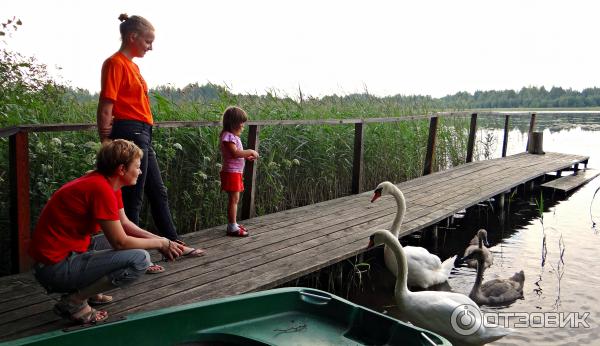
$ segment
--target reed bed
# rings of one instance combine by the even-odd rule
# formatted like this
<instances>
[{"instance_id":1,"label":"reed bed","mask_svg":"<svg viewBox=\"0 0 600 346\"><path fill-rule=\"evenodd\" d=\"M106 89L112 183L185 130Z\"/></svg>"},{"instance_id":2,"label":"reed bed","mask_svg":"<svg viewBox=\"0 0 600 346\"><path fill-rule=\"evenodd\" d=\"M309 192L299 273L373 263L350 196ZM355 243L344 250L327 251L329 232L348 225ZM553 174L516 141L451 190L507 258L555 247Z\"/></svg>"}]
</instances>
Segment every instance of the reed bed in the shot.
<instances>
[{"instance_id":1,"label":"reed bed","mask_svg":"<svg viewBox=\"0 0 600 346\"><path fill-rule=\"evenodd\" d=\"M258 215L276 212L350 194L353 153L354 126L350 125L298 125L294 126L266 126L261 128L259 150L261 156L257 163L256 209ZM220 161L218 138L220 127L155 129L154 142L164 180L169 191L169 201L178 230L183 234L226 223L226 195L220 191L219 179ZM218 98L207 102L176 102L167 96L155 94L153 106L156 121L175 120L218 120L226 106L237 105L245 109L252 120L294 119L361 118L426 114L438 110L420 98L401 102L396 99L360 95L343 97L334 96L317 99L294 99L270 93L264 96L236 95L223 91ZM30 133L29 139L31 186L31 218L33 227L44 204L58 187L92 169L99 144L96 133L92 131L72 132ZM365 188L370 189L383 180L398 182L421 176L429 127L428 121L406 121L395 123L369 124L365 126ZM438 135L435 170L441 170L464 162L469 127L468 118L441 119ZM10 266L8 223L8 140L4 137L0 142L0 248L2 266L0 274L7 274ZM25 118L35 123L95 122L94 102L81 103L71 100L72 106L65 117L56 114ZM144 227L153 228L149 208L145 205L141 220ZM246 146L247 133L243 133L241 138Z\"/></svg>"}]
</instances>

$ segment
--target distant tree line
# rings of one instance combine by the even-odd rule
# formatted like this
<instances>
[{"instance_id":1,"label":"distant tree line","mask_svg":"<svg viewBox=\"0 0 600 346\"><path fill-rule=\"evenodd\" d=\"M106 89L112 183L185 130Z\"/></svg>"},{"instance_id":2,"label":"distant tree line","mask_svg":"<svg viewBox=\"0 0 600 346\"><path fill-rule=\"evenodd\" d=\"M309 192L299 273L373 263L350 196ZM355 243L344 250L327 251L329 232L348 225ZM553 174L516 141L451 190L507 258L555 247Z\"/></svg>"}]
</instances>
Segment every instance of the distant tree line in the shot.
<instances>
[{"instance_id":1,"label":"distant tree line","mask_svg":"<svg viewBox=\"0 0 600 346\"><path fill-rule=\"evenodd\" d=\"M473 94L466 92L459 92L453 95L449 95L438 99L442 108L462 109L477 108L554 108L577 107L595 107L600 106L600 88L587 88L581 91L582 92L570 89L564 89L561 87L552 87L549 91L543 87L523 87L519 92L512 90L490 91L477 91Z\"/></svg>"},{"instance_id":2,"label":"distant tree line","mask_svg":"<svg viewBox=\"0 0 600 346\"><path fill-rule=\"evenodd\" d=\"M477 91L473 93L461 92L439 98L434 98L430 96L416 95L399 95L383 97L379 97L366 93L360 93L341 96L336 95L324 96L319 100L324 102L347 101L372 101L376 100L380 102L400 104L429 104L438 109L506 108L567 108L596 107L600 106L600 88L587 88L581 91L553 87L549 90L543 87L523 87L519 91L507 90ZM160 86L151 90L153 92L175 103L188 102L205 102L217 99L224 94L230 93L228 89L222 86L211 84L201 85L194 83L182 88L177 88L170 86ZM299 95L296 99L303 101L315 101L314 98Z\"/></svg>"}]
</instances>

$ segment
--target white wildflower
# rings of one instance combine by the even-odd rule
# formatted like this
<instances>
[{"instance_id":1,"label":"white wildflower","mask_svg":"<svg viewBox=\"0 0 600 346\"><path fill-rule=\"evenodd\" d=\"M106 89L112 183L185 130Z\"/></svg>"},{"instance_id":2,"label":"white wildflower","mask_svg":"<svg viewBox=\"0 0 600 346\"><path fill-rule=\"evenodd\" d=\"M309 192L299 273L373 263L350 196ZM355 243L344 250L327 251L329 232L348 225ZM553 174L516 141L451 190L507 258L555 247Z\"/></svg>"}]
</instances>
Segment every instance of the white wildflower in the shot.
<instances>
[{"instance_id":1,"label":"white wildflower","mask_svg":"<svg viewBox=\"0 0 600 346\"><path fill-rule=\"evenodd\" d=\"M51 139L51 144L56 146L60 146L62 145L62 141L58 138L55 137Z\"/></svg>"},{"instance_id":2,"label":"white wildflower","mask_svg":"<svg viewBox=\"0 0 600 346\"><path fill-rule=\"evenodd\" d=\"M89 141L85 143L84 146L85 147L89 149L98 150L100 146L100 143L91 141Z\"/></svg>"},{"instance_id":3,"label":"white wildflower","mask_svg":"<svg viewBox=\"0 0 600 346\"><path fill-rule=\"evenodd\" d=\"M176 150L178 150L182 151L183 149L182 145L179 143L174 143L173 146Z\"/></svg>"}]
</instances>

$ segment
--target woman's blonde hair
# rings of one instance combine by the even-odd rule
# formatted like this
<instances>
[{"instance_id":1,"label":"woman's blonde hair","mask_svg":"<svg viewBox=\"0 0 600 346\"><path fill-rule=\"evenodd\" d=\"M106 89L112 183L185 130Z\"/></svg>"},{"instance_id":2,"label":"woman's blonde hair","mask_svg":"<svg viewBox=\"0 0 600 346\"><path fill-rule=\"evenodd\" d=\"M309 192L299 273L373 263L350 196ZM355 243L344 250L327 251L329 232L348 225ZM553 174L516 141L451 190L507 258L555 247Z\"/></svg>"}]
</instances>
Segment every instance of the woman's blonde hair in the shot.
<instances>
[{"instance_id":1,"label":"woman's blonde hair","mask_svg":"<svg viewBox=\"0 0 600 346\"><path fill-rule=\"evenodd\" d=\"M124 40L128 35L132 33L136 33L140 34L144 32L149 30L154 32L154 28L150 22L144 18L140 16L134 15L130 17L126 14L121 14L118 18L121 22L120 27L120 31L122 40Z\"/></svg>"},{"instance_id":2,"label":"woman's blonde hair","mask_svg":"<svg viewBox=\"0 0 600 346\"><path fill-rule=\"evenodd\" d=\"M122 139L116 139L111 141L110 141L103 144L96 157L96 171L107 177L113 175L118 167L121 165L127 167L136 159L141 159L143 156L143 152L137 145L130 141Z\"/></svg>"},{"instance_id":3,"label":"woman's blonde hair","mask_svg":"<svg viewBox=\"0 0 600 346\"><path fill-rule=\"evenodd\" d=\"M222 119L223 129L221 132L222 133L225 131L231 132L236 129L237 129L240 124L245 123L248 119L246 112L242 109L238 107L234 106L230 106L224 111Z\"/></svg>"}]
</instances>

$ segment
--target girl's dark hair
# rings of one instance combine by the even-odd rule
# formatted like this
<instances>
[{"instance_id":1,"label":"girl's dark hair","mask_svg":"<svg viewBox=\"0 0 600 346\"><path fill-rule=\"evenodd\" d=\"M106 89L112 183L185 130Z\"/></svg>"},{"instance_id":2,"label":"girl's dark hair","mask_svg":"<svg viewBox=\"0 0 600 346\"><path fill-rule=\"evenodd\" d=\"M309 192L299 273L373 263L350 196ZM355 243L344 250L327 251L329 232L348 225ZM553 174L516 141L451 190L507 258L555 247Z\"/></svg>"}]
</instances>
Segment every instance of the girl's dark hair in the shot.
<instances>
[{"instance_id":1,"label":"girl's dark hair","mask_svg":"<svg viewBox=\"0 0 600 346\"><path fill-rule=\"evenodd\" d=\"M131 33L142 33L148 30L154 31L154 28L150 22L143 17L134 15L130 17L126 14L122 14L117 18L121 21L120 28L121 38L124 39Z\"/></svg>"},{"instance_id":2,"label":"girl's dark hair","mask_svg":"<svg viewBox=\"0 0 600 346\"><path fill-rule=\"evenodd\" d=\"M248 119L246 112L242 109L238 107L234 106L230 106L224 111L222 119L223 129L221 132L222 133L225 131L231 132L237 128L240 124L245 123Z\"/></svg>"},{"instance_id":3,"label":"girl's dark hair","mask_svg":"<svg viewBox=\"0 0 600 346\"><path fill-rule=\"evenodd\" d=\"M143 152L137 145L130 141L122 139L116 139L114 140L103 144L96 157L96 171L107 177L113 175L118 167L122 164L128 167L135 159L142 158Z\"/></svg>"}]
</instances>

